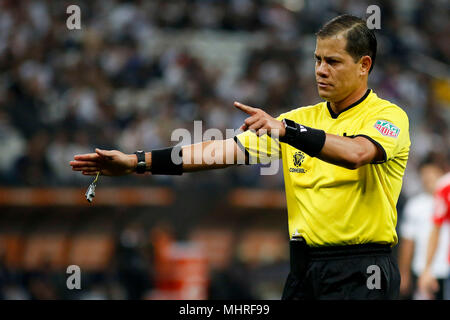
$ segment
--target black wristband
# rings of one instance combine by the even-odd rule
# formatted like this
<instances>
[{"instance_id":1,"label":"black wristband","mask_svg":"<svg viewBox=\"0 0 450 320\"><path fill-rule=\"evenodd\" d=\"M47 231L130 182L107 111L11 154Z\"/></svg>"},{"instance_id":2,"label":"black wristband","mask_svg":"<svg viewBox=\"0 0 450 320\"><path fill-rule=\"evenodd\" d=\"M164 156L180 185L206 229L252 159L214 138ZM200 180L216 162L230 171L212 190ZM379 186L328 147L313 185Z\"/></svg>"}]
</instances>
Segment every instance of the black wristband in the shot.
<instances>
[{"instance_id":1,"label":"black wristband","mask_svg":"<svg viewBox=\"0 0 450 320\"><path fill-rule=\"evenodd\" d=\"M161 149L156 149L151 152L151 168L150 170L152 174L177 175L181 175L183 172L182 154L182 150L181 146L178 146Z\"/></svg>"},{"instance_id":2,"label":"black wristband","mask_svg":"<svg viewBox=\"0 0 450 320\"><path fill-rule=\"evenodd\" d=\"M280 142L286 143L304 152L310 156L315 157L319 154L323 147L325 143L326 135L325 131L308 127L297 123L291 120L287 119L282 119L286 126L286 132L284 136L279 139Z\"/></svg>"}]
</instances>

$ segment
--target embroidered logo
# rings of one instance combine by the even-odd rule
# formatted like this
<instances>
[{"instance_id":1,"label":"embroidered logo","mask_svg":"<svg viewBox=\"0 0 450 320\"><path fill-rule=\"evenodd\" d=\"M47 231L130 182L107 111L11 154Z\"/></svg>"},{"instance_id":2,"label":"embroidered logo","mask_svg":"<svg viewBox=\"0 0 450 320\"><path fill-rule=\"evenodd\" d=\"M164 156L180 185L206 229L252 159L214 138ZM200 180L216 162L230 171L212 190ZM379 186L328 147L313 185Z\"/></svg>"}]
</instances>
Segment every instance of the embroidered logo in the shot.
<instances>
[{"instance_id":1,"label":"embroidered logo","mask_svg":"<svg viewBox=\"0 0 450 320\"><path fill-rule=\"evenodd\" d=\"M305 157L303 153L299 152L296 152L293 156L294 164L296 167L300 167Z\"/></svg>"},{"instance_id":2,"label":"embroidered logo","mask_svg":"<svg viewBox=\"0 0 450 320\"><path fill-rule=\"evenodd\" d=\"M398 137L400 130L400 129L391 123L385 120L377 120L374 126L383 136L386 136L396 138Z\"/></svg>"},{"instance_id":3,"label":"embroidered logo","mask_svg":"<svg viewBox=\"0 0 450 320\"><path fill-rule=\"evenodd\" d=\"M305 158L305 154L302 152L297 152L293 154L293 159L294 165L298 168L289 168L290 173L291 172L300 173L304 173L307 171L303 168L300 168Z\"/></svg>"}]
</instances>

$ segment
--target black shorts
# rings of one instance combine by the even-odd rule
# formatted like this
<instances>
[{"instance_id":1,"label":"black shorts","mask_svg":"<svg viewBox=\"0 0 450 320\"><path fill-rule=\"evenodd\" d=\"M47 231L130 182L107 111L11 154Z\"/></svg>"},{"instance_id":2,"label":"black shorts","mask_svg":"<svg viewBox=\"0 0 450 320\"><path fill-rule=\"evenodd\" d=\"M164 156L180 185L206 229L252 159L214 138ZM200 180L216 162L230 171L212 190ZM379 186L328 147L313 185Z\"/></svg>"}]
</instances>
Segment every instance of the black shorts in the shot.
<instances>
[{"instance_id":1,"label":"black shorts","mask_svg":"<svg viewBox=\"0 0 450 320\"><path fill-rule=\"evenodd\" d=\"M389 300L398 298L400 283L400 275L397 264L391 255L391 250L389 246L377 244L354 245L338 247L306 248L304 252L299 253L297 249L293 250L291 240L291 270L289 274L283 291L282 300L297 300L320 299L327 300L358 299L376 299ZM292 260L297 264L302 263L300 273L298 267L292 265Z\"/></svg>"}]
</instances>

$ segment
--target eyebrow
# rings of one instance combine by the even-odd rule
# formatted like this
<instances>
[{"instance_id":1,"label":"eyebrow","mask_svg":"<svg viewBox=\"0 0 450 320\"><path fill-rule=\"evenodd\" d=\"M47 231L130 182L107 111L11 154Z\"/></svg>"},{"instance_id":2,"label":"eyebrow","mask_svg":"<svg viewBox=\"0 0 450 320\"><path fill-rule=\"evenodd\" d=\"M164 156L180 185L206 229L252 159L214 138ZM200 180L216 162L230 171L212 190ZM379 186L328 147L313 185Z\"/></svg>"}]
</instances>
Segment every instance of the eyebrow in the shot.
<instances>
[{"instance_id":1,"label":"eyebrow","mask_svg":"<svg viewBox=\"0 0 450 320\"><path fill-rule=\"evenodd\" d=\"M341 57L337 56L325 56L324 59L327 60L341 60ZM322 58L316 54L314 54L315 58Z\"/></svg>"},{"instance_id":2,"label":"eyebrow","mask_svg":"<svg viewBox=\"0 0 450 320\"><path fill-rule=\"evenodd\" d=\"M330 59L339 60L342 58L339 56L325 56L324 59ZM316 58L320 58L320 56L316 53L314 53L314 55Z\"/></svg>"}]
</instances>

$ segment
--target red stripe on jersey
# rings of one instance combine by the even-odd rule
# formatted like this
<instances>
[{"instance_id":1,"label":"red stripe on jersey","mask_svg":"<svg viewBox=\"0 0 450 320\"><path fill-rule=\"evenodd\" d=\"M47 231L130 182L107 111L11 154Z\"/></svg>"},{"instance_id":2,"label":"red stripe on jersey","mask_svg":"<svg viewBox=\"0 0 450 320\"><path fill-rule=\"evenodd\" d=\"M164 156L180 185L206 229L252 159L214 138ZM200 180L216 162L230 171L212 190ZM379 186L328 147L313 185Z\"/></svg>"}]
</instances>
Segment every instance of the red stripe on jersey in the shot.
<instances>
[{"instance_id":1,"label":"red stripe on jersey","mask_svg":"<svg viewBox=\"0 0 450 320\"><path fill-rule=\"evenodd\" d=\"M439 179L437 185L437 189L435 193L434 209L433 218L434 223L440 226L445 221L450 221L450 172Z\"/></svg>"}]
</instances>

